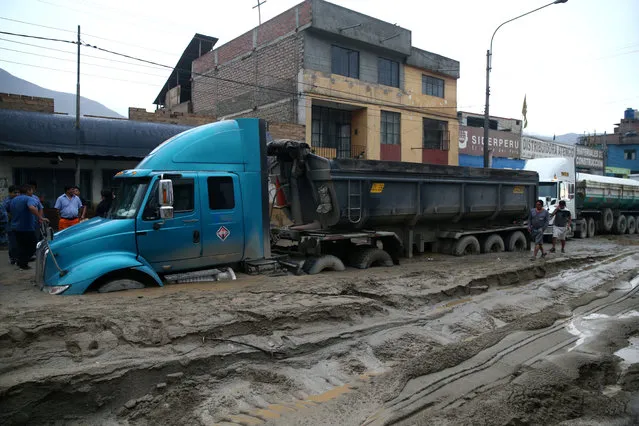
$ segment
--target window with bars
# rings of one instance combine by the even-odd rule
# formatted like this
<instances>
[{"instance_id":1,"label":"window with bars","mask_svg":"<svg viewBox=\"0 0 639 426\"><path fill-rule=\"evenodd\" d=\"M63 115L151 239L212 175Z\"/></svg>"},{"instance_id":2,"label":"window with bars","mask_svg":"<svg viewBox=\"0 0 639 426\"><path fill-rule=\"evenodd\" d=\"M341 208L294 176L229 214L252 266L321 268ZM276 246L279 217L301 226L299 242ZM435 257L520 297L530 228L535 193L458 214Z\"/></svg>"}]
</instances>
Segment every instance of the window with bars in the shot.
<instances>
[{"instance_id":1,"label":"window with bars","mask_svg":"<svg viewBox=\"0 0 639 426\"><path fill-rule=\"evenodd\" d=\"M339 158L350 158L351 154L351 111L343 110L314 105L312 107L312 137L311 144L313 148L328 148L335 149L335 155ZM324 155L322 150L317 154Z\"/></svg>"},{"instance_id":2,"label":"window with bars","mask_svg":"<svg viewBox=\"0 0 639 426\"><path fill-rule=\"evenodd\" d=\"M449 150L449 138L447 128L447 122L427 118L423 118L423 147L426 149L445 150Z\"/></svg>"},{"instance_id":3,"label":"window with bars","mask_svg":"<svg viewBox=\"0 0 639 426\"><path fill-rule=\"evenodd\" d=\"M422 75L422 93L427 95L439 97L444 99L444 80L430 76Z\"/></svg>"},{"instance_id":4,"label":"window with bars","mask_svg":"<svg viewBox=\"0 0 639 426\"><path fill-rule=\"evenodd\" d=\"M359 78L359 52L357 51L333 45L331 46L332 62L332 73L354 78Z\"/></svg>"},{"instance_id":5,"label":"window with bars","mask_svg":"<svg viewBox=\"0 0 639 426\"><path fill-rule=\"evenodd\" d=\"M394 87L399 87L399 64L398 62L383 58L379 57L378 60L378 83L381 84Z\"/></svg>"},{"instance_id":6,"label":"window with bars","mask_svg":"<svg viewBox=\"0 0 639 426\"><path fill-rule=\"evenodd\" d=\"M395 112L381 111L381 144L396 145L400 145L400 141L401 127L400 129L401 122L400 120L401 114Z\"/></svg>"},{"instance_id":7,"label":"window with bars","mask_svg":"<svg viewBox=\"0 0 639 426\"><path fill-rule=\"evenodd\" d=\"M634 150L624 150L624 159L627 160L636 160L636 150L632 149Z\"/></svg>"}]
</instances>

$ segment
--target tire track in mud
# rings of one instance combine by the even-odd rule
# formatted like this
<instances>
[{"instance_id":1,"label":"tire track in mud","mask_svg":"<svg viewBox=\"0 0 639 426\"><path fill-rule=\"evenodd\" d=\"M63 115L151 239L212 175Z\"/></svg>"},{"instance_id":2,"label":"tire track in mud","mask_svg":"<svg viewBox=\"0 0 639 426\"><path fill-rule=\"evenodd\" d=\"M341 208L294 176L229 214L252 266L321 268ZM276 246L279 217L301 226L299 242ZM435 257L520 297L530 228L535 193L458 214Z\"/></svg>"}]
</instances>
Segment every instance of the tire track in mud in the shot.
<instances>
[{"instance_id":1,"label":"tire track in mud","mask_svg":"<svg viewBox=\"0 0 639 426\"><path fill-rule=\"evenodd\" d=\"M408 418L421 410L439 405L443 408L452 405L476 390L481 386L474 387L451 400L441 403L437 398L431 399L427 398L443 388L450 386L455 386L455 382L460 381L468 376L479 373L490 368L507 356L525 347L554 334L570 334L565 331L566 324L573 319L569 318L558 320L552 327L535 332L507 346L493 354L487 360L443 376L414 391L410 395L399 398L366 421L364 425L370 426L385 425L392 425ZM580 317L599 312L605 309L620 305L628 299L636 296L639 292L639 276L636 271L632 273L636 282L633 288L614 297L610 301L603 303L596 301L594 306L579 313ZM579 337L571 336L562 340L541 352L554 352L577 341ZM540 357L541 353L537 352L531 357L525 360L523 365L529 365ZM631 307L625 307L625 312L632 310L637 306L633 300ZM504 377L510 376L508 372Z\"/></svg>"},{"instance_id":2,"label":"tire track in mud","mask_svg":"<svg viewBox=\"0 0 639 426\"><path fill-rule=\"evenodd\" d=\"M168 378L171 374L182 373L186 378L216 371L213 375L222 379L232 374L230 366L242 362L267 363L294 357L307 356L319 350L348 341L355 346L359 340L378 332L408 325L421 325L443 313L434 311L431 316L418 318L411 314L390 322L386 317L388 309L395 310L406 306L413 307L415 300L420 307L456 300L460 297L483 293L491 289L524 284L542 276L600 261L614 261L631 253L616 256L598 256L534 264L516 272L497 273L471 280L466 284L424 295L417 301L411 297L410 304L403 300L393 305L394 301L370 291L360 290L357 284L347 285L333 297L364 298L373 302L358 310L342 306L336 311L321 311L302 319L302 323L329 321L335 324L353 320L352 314L372 317L381 317L378 322L362 326L352 326L342 331L329 333L313 341L274 347L267 344L266 338L274 332L300 320L300 314L291 316L289 311L266 315L249 311L242 313L247 319L230 324L224 324L209 330L200 330L171 340L163 346L192 346L188 351L174 351L153 362L142 361L133 366L130 359L123 359L101 372L91 372L80 369L17 385L0 391L0 418L5 418L29 405L36 407L33 419L48 420L52 412L65 412L72 416L82 416L127 403L136 395L148 399L148 389L153 389L155 385L177 380ZM119 332L117 336L129 349L154 350L163 345L145 343L143 338L136 341L128 340ZM63 323L52 327L59 336L69 331ZM22 344L29 346L37 337L39 331L32 335L28 333ZM78 331L77 321L70 330ZM377 286L373 281L364 284ZM196 403L197 397L193 397L192 405ZM144 358L144 352L136 354Z\"/></svg>"}]
</instances>

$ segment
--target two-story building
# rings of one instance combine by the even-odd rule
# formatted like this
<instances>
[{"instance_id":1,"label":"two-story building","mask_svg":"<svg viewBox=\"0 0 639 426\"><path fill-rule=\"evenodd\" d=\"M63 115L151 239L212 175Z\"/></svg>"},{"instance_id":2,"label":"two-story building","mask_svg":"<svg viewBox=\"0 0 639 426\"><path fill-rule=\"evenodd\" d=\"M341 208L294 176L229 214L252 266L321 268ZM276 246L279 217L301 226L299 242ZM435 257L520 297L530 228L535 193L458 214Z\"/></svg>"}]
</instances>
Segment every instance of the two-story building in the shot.
<instances>
[{"instance_id":1,"label":"two-story building","mask_svg":"<svg viewBox=\"0 0 639 426\"><path fill-rule=\"evenodd\" d=\"M608 175L622 176L625 177L630 174L635 174L639 173L639 111L631 108L625 110L623 119L616 123L613 134L606 135L604 139L607 153L606 170Z\"/></svg>"},{"instance_id":2,"label":"two-story building","mask_svg":"<svg viewBox=\"0 0 639 426\"><path fill-rule=\"evenodd\" d=\"M361 158L458 165L457 81L460 69L459 62L412 46L411 30L320 0L306 0L254 29L193 60L191 94L193 112L211 115L220 118L259 117L275 123L290 124L291 138L302 136L318 154L330 157Z\"/></svg>"}]
</instances>

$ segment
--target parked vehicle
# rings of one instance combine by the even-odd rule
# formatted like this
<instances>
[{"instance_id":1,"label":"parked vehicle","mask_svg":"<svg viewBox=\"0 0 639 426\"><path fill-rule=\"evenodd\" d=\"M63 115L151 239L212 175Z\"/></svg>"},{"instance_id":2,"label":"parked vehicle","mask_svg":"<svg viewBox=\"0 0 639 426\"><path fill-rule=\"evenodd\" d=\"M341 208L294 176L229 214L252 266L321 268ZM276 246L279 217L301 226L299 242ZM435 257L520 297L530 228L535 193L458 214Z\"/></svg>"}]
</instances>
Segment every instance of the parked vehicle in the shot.
<instances>
[{"instance_id":1,"label":"parked vehicle","mask_svg":"<svg viewBox=\"0 0 639 426\"><path fill-rule=\"evenodd\" d=\"M106 291L162 284L169 277L187 272L230 265L239 266L249 273L271 271L284 266L298 272L301 258L305 272L313 274L325 269L344 269L344 262L359 268L398 263L400 257L429 249L460 255L507 250L527 250L529 243L523 221L537 198L538 176L533 172L358 160L330 160L311 154L307 144L291 141L273 141L267 148L265 122L255 119L239 119L210 124L189 130L166 141L149 154L135 169L118 173L119 189L108 218L95 218L55 234L53 241L41 244L37 254L37 281L51 294L80 294L90 290ZM283 208L294 225L287 227L271 227L269 217L270 203L276 208ZM276 188L274 199L269 199L269 178Z\"/></svg>"},{"instance_id":2,"label":"parked vehicle","mask_svg":"<svg viewBox=\"0 0 639 426\"><path fill-rule=\"evenodd\" d=\"M575 173L574 159L569 158L545 158L527 160L525 170L536 171L539 175L539 196L551 213L558 205L558 201L562 199L566 201L566 207L570 210L572 218L572 225L571 234L581 238L592 237L598 233L635 234L639 229L637 225L639 221L639 181L627 179L580 173ZM547 227L546 234L552 234L552 227Z\"/></svg>"}]
</instances>

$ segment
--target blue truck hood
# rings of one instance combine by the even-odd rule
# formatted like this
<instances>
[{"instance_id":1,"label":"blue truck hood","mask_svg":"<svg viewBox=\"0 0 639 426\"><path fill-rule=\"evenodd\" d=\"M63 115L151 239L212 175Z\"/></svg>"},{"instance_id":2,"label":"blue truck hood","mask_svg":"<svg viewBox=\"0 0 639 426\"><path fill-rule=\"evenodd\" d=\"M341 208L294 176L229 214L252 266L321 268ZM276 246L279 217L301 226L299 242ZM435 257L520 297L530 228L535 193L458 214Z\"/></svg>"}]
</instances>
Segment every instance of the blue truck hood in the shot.
<instances>
[{"instance_id":1,"label":"blue truck hood","mask_svg":"<svg viewBox=\"0 0 639 426\"><path fill-rule=\"evenodd\" d=\"M94 246L98 246L103 244L105 238L110 239L124 233L132 233L135 224L133 219L116 219L95 218L80 223L55 234L54 239L49 244L52 250L59 251L81 243L88 242Z\"/></svg>"}]
</instances>

